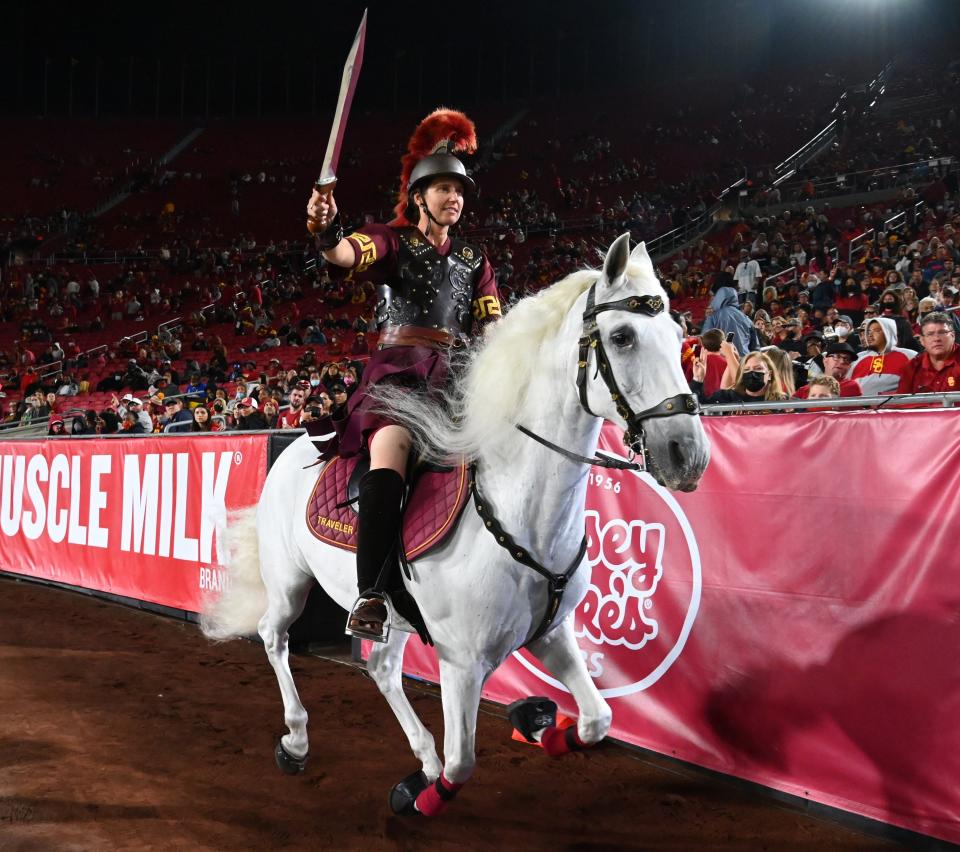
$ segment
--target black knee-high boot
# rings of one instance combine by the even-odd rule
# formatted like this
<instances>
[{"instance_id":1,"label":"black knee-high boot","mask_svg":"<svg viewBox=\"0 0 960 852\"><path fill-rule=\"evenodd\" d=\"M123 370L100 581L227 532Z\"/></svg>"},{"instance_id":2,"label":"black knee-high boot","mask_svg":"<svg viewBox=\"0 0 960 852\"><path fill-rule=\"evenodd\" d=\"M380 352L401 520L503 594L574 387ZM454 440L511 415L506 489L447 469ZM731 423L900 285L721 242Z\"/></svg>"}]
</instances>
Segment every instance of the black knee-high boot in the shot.
<instances>
[{"instance_id":1,"label":"black knee-high boot","mask_svg":"<svg viewBox=\"0 0 960 852\"><path fill-rule=\"evenodd\" d=\"M360 481L358 510L357 555L358 592L363 597L369 592L388 591L399 566L397 550L401 520L401 506L404 489L404 477L390 469L375 469L365 474ZM384 604L376 596L356 606L347 625L350 630L363 635L380 635L387 614Z\"/></svg>"}]
</instances>

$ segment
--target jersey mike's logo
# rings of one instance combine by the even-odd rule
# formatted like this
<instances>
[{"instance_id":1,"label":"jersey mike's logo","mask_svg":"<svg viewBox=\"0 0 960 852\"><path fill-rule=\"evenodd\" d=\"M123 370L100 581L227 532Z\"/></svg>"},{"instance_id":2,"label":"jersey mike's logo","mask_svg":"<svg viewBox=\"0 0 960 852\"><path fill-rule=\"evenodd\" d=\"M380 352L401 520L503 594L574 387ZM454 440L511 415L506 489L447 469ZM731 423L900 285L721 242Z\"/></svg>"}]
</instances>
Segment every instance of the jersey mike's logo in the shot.
<instances>
[{"instance_id":1,"label":"jersey mike's logo","mask_svg":"<svg viewBox=\"0 0 960 852\"><path fill-rule=\"evenodd\" d=\"M695 620L700 602L701 578L699 551L690 525L675 497L646 474L593 470L590 474L586 511L587 561L591 582L575 613L575 635L591 676L606 698L624 696L647 688L661 678L681 654ZM518 660L541 680L563 689L532 655L524 651L516 653Z\"/></svg>"},{"instance_id":2,"label":"jersey mike's logo","mask_svg":"<svg viewBox=\"0 0 960 852\"><path fill-rule=\"evenodd\" d=\"M587 556L592 572L592 582L577 612L575 632L579 640L585 640L595 645L622 646L631 650L640 650L659 635L659 622L648 614L663 573L663 555L666 536L663 524L638 520L627 522L620 518L611 518L604 523L597 510L587 510L586 517L588 547ZM597 571L599 565L605 570Z\"/></svg>"}]
</instances>

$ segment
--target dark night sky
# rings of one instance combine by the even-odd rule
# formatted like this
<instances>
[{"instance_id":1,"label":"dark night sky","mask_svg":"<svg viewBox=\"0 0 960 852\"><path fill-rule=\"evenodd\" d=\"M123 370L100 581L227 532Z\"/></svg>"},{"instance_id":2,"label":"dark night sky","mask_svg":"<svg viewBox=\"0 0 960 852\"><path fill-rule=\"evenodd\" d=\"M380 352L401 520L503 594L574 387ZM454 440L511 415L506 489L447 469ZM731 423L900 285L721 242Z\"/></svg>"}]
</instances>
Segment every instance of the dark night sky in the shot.
<instances>
[{"instance_id":1,"label":"dark night sky","mask_svg":"<svg viewBox=\"0 0 960 852\"><path fill-rule=\"evenodd\" d=\"M69 108L71 79L74 114L92 114L96 102L101 114L153 114L158 106L162 115L178 115L182 78L185 113L220 115L286 113L308 113L335 98L341 67L365 4L371 8L367 46L357 103L360 108L384 109L450 101L466 107L478 103L603 90L626 91L688 85L720 84L802 64L836 68L861 80L895 53L916 52L948 58L960 32L960 1L948 0L597 0L591 2L500 0L457 5L315 0L260 2L133 3L128 0L91 3L6 0L0 37L0 113L34 115L43 113L45 76L47 111L62 115Z\"/></svg>"}]
</instances>

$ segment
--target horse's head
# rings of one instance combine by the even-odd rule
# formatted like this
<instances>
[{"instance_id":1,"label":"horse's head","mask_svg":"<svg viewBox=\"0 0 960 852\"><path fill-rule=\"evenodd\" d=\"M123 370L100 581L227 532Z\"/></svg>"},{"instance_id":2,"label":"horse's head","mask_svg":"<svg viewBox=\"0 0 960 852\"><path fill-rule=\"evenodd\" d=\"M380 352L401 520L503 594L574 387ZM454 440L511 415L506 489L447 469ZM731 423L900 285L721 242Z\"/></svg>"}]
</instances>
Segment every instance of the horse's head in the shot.
<instances>
[{"instance_id":1,"label":"horse's head","mask_svg":"<svg viewBox=\"0 0 960 852\"><path fill-rule=\"evenodd\" d=\"M636 438L644 437L649 471L662 485L675 490L691 491L695 489L709 461L709 444L680 364L682 329L670 318L668 297L658 281L644 242L630 251L628 234L623 234L609 247L602 274L587 298L583 335L594 333L589 352L580 358L582 393L591 411L612 421Z\"/></svg>"}]
</instances>

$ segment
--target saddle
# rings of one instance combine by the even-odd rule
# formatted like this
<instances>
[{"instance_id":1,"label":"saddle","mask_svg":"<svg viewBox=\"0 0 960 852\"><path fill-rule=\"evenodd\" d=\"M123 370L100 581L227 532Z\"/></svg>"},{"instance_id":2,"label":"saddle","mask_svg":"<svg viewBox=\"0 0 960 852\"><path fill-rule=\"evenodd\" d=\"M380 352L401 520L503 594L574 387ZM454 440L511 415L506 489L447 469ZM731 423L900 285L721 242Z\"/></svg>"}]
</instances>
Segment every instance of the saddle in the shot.
<instances>
[{"instance_id":1,"label":"saddle","mask_svg":"<svg viewBox=\"0 0 960 852\"><path fill-rule=\"evenodd\" d=\"M408 485L404 506L399 558L401 566L409 578L409 563L427 554L444 542L454 528L470 494L469 476L466 466L440 467L415 462L407 478ZM321 541L344 550L356 551L359 481L369 467L369 458L363 455L345 458L335 456L322 468L307 504L305 520L312 535ZM397 575L395 588L387 590L399 614L407 620L428 644L432 644L415 601L406 591L401 578Z\"/></svg>"},{"instance_id":2,"label":"saddle","mask_svg":"<svg viewBox=\"0 0 960 852\"><path fill-rule=\"evenodd\" d=\"M469 477L465 465L446 468L418 465L410 476L404 512L402 538L406 560L410 562L425 555L442 543L453 528L469 497ZM346 459L336 456L321 471L307 505L307 525L313 535L321 541L346 550L356 551L357 496L359 480L369 467L369 458L357 456Z\"/></svg>"}]
</instances>

